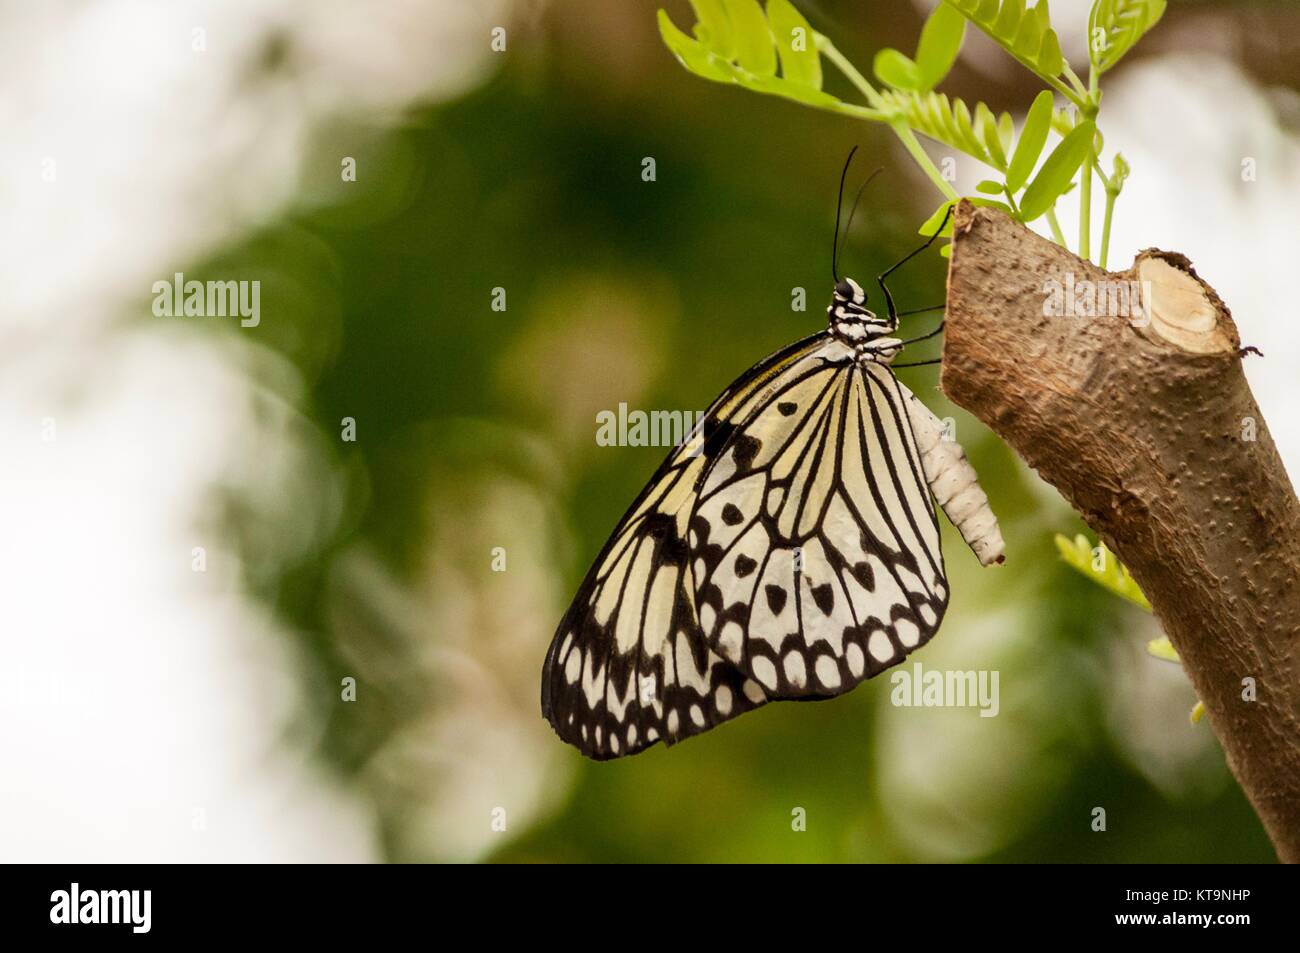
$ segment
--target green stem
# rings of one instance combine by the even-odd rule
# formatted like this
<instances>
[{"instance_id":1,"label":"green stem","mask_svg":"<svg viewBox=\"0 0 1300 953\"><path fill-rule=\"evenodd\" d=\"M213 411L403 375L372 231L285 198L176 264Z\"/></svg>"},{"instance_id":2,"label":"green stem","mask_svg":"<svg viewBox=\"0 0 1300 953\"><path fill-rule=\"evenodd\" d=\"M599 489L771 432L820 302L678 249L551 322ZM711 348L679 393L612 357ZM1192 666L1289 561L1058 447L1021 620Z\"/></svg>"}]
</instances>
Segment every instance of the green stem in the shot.
<instances>
[{"instance_id":1,"label":"green stem","mask_svg":"<svg viewBox=\"0 0 1300 953\"><path fill-rule=\"evenodd\" d=\"M885 106L879 94L857 69L834 45L828 38L820 34L815 34L815 42L818 49L849 81L867 100L874 109L881 110Z\"/></svg>"},{"instance_id":2,"label":"green stem","mask_svg":"<svg viewBox=\"0 0 1300 953\"><path fill-rule=\"evenodd\" d=\"M1045 80L1049 85L1066 99L1081 109L1085 106L1086 101L1082 96L1069 86L1065 84L1061 83L1059 79L1048 77L1039 76Z\"/></svg>"},{"instance_id":3,"label":"green stem","mask_svg":"<svg viewBox=\"0 0 1300 953\"><path fill-rule=\"evenodd\" d=\"M1094 153L1091 157L1091 161L1094 172L1105 189L1109 191L1112 187L1112 179L1104 173L1100 161L1100 157Z\"/></svg>"},{"instance_id":4,"label":"green stem","mask_svg":"<svg viewBox=\"0 0 1300 953\"><path fill-rule=\"evenodd\" d=\"M833 110L865 119L887 122L916 162L946 198L953 200L958 198L957 193L943 177L920 145L911 129L902 118L886 113L886 103L877 91L845 56L841 54L830 40L821 34L815 34L815 42L820 52L839 70L870 104L870 108L841 103Z\"/></svg>"},{"instance_id":5,"label":"green stem","mask_svg":"<svg viewBox=\"0 0 1300 953\"><path fill-rule=\"evenodd\" d=\"M892 115L879 110L850 103L837 102L833 104L813 104L813 108L849 116L855 118L869 121L890 122Z\"/></svg>"},{"instance_id":6,"label":"green stem","mask_svg":"<svg viewBox=\"0 0 1300 953\"><path fill-rule=\"evenodd\" d=\"M1082 169L1080 187L1080 212L1078 256L1086 260L1090 258L1090 220L1092 169L1090 161L1085 163Z\"/></svg>"},{"instance_id":7,"label":"green stem","mask_svg":"<svg viewBox=\"0 0 1300 953\"><path fill-rule=\"evenodd\" d=\"M964 145L939 138L933 134L922 129L916 129L914 132L937 145L956 150L969 157L979 162L984 166L994 172L1005 176L1007 170L1005 166L999 167L992 163L989 156L976 154Z\"/></svg>"},{"instance_id":8,"label":"green stem","mask_svg":"<svg viewBox=\"0 0 1300 953\"><path fill-rule=\"evenodd\" d=\"M1003 183L1003 191L1009 205L1015 214L1017 219L1021 219L1021 212L1014 198L1012 191Z\"/></svg>"},{"instance_id":9,"label":"green stem","mask_svg":"<svg viewBox=\"0 0 1300 953\"><path fill-rule=\"evenodd\" d=\"M1104 270L1107 266L1112 216L1115 203L1119 193L1116 189L1107 188L1101 241L1099 266Z\"/></svg>"},{"instance_id":10,"label":"green stem","mask_svg":"<svg viewBox=\"0 0 1300 953\"><path fill-rule=\"evenodd\" d=\"M1085 87L1083 83L1068 63L1064 64L1063 72L1074 89L1081 98L1089 95L1089 88ZM1092 81L1092 77L1090 73L1090 85Z\"/></svg>"},{"instance_id":11,"label":"green stem","mask_svg":"<svg viewBox=\"0 0 1300 953\"><path fill-rule=\"evenodd\" d=\"M1096 139L1095 134L1089 143L1087 157L1081 168L1080 196L1079 246L1077 254L1086 261L1091 258L1090 240L1091 194L1093 167L1098 161L1096 153ZM1084 118L1095 122L1098 110L1099 100L1098 73L1090 67L1088 93L1088 105L1082 114Z\"/></svg>"},{"instance_id":12,"label":"green stem","mask_svg":"<svg viewBox=\"0 0 1300 953\"><path fill-rule=\"evenodd\" d=\"M909 126L901 118L889 122L890 126L918 165L947 199L955 200L960 197L950 183L945 180L928 155L923 149Z\"/></svg>"},{"instance_id":13,"label":"green stem","mask_svg":"<svg viewBox=\"0 0 1300 953\"><path fill-rule=\"evenodd\" d=\"M1059 245L1068 250L1068 245L1056 215L1054 207L1046 211L1046 216L1053 235L1054 239Z\"/></svg>"}]
</instances>

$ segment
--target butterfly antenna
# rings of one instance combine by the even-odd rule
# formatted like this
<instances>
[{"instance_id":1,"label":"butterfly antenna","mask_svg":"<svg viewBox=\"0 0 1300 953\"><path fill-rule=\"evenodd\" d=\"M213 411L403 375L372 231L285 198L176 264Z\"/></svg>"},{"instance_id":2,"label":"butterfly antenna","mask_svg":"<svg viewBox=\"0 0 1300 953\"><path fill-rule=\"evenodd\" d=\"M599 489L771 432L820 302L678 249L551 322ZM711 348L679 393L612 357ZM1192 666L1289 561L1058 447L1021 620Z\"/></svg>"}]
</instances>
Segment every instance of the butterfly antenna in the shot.
<instances>
[{"instance_id":1,"label":"butterfly antenna","mask_svg":"<svg viewBox=\"0 0 1300 953\"><path fill-rule=\"evenodd\" d=\"M883 171L883 167L877 167L863 182L858 189L845 226L845 234L846 238L851 228L852 222L861 197L866 187L870 184L873 179Z\"/></svg>"},{"instance_id":2,"label":"butterfly antenna","mask_svg":"<svg viewBox=\"0 0 1300 953\"><path fill-rule=\"evenodd\" d=\"M833 283L839 281L837 261L843 193L847 172L858 147L854 145L851 149L842 168L837 199L837 210L833 242L832 269Z\"/></svg>"}]
</instances>

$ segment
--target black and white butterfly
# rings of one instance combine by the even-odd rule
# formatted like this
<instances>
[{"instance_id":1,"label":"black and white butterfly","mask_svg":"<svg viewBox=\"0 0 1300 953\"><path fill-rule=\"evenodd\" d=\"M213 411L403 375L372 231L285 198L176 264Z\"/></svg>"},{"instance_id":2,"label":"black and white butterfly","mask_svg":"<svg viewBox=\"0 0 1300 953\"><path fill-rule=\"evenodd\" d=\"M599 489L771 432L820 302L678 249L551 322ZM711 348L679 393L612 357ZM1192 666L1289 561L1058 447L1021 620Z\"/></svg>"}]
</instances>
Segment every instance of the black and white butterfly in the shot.
<instances>
[{"instance_id":1,"label":"black and white butterfly","mask_svg":"<svg viewBox=\"0 0 1300 953\"><path fill-rule=\"evenodd\" d=\"M935 635L949 600L933 494L984 564L1002 561L1003 545L997 523L960 446L945 436L942 424L895 376L889 364L907 342L893 337L900 318L884 279L931 244L933 238L877 278L887 304L887 318L871 312L862 286L836 272L827 329L791 344L752 367L713 402L694 433L670 454L629 509L589 571L555 635L542 668L541 710L562 739L600 760L636 753L657 742L674 743L773 700L837 696L901 660Z\"/></svg>"}]
</instances>

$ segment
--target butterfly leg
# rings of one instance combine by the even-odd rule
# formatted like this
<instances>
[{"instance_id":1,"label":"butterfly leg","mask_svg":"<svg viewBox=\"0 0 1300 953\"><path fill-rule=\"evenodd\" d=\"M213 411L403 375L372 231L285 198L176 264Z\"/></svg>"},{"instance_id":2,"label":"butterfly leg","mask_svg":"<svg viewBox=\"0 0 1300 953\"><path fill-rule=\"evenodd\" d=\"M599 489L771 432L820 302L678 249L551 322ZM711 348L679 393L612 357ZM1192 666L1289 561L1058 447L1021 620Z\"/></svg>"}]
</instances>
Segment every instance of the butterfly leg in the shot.
<instances>
[{"instance_id":1,"label":"butterfly leg","mask_svg":"<svg viewBox=\"0 0 1300 953\"><path fill-rule=\"evenodd\" d=\"M900 341L897 346L900 349L907 345L931 339L943 331L947 320L941 320L938 326L931 331L923 335L911 339ZM919 366L941 363L941 358L936 359L892 365L896 368Z\"/></svg>"},{"instance_id":2,"label":"butterfly leg","mask_svg":"<svg viewBox=\"0 0 1300 953\"><path fill-rule=\"evenodd\" d=\"M946 227L955 206L950 205L938 229L919 247L889 268L876 278L885 297L889 316L896 325L900 315L897 311L891 294L885 282L886 278L903 265L929 248Z\"/></svg>"},{"instance_id":3,"label":"butterfly leg","mask_svg":"<svg viewBox=\"0 0 1300 953\"><path fill-rule=\"evenodd\" d=\"M899 317L907 316L938 310L943 310L946 306L947 303L923 308L911 309L904 311L898 312Z\"/></svg>"},{"instance_id":4,"label":"butterfly leg","mask_svg":"<svg viewBox=\"0 0 1300 953\"><path fill-rule=\"evenodd\" d=\"M931 331L923 335L911 339L900 341L900 347L930 339L942 332L947 321L941 321L938 326Z\"/></svg>"}]
</instances>

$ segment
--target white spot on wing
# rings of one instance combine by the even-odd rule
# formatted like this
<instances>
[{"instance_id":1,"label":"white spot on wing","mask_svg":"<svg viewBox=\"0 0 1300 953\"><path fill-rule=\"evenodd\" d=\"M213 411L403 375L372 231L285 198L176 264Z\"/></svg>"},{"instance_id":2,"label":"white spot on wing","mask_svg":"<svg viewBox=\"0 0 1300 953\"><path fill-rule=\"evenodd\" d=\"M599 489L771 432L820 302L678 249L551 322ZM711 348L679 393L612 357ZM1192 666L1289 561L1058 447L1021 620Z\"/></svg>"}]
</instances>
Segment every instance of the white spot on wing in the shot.
<instances>
[{"instance_id":1,"label":"white spot on wing","mask_svg":"<svg viewBox=\"0 0 1300 953\"><path fill-rule=\"evenodd\" d=\"M859 677L863 674L865 659L861 648L856 644L850 644L847 649L846 654L846 658L850 672L855 677Z\"/></svg>"},{"instance_id":2,"label":"white spot on wing","mask_svg":"<svg viewBox=\"0 0 1300 953\"><path fill-rule=\"evenodd\" d=\"M887 635L884 631L878 630L869 637L867 648L872 657L881 662L886 662L894 656L894 648Z\"/></svg>"},{"instance_id":3,"label":"white spot on wing","mask_svg":"<svg viewBox=\"0 0 1300 953\"><path fill-rule=\"evenodd\" d=\"M751 666L754 675L761 684L770 690L774 690L777 685L777 674L773 663L766 657L760 656L753 659Z\"/></svg>"},{"instance_id":4,"label":"white spot on wing","mask_svg":"<svg viewBox=\"0 0 1300 953\"><path fill-rule=\"evenodd\" d=\"M910 648L918 644L920 635L920 631L916 624L910 620L906 619L900 619L895 622L894 627L900 641L905 646Z\"/></svg>"},{"instance_id":5,"label":"white spot on wing","mask_svg":"<svg viewBox=\"0 0 1300 953\"><path fill-rule=\"evenodd\" d=\"M797 651L791 651L784 658L783 666L787 680L797 688L803 688L806 684L806 665L802 654Z\"/></svg>"},{"instance_id":6,"label":"white spot on wing","mask_svg":"<svg viewBox=\"0 0 1300 953\"><path fill-rule=\"evenodd\" d=\"M835 662L830 656L820 655L816 661L814 671L819 682L828 689L834 689L839 687L841 679L839 669ZM856 646L850 646L851 650Z\"/></svg>"},{"instance_id":7,"label":"white spot on wing","mask_svg":"<svg viewBox=\"0 0 1300 953\"><path fill-rule=\"evenodd\" d=\"M733 620L728 622L724 627L718 641L718 649L724 657L734 662L739 661L741 657L741 650L743 639L743 631L738 623Z\"/></svg>"}]
</instances>

